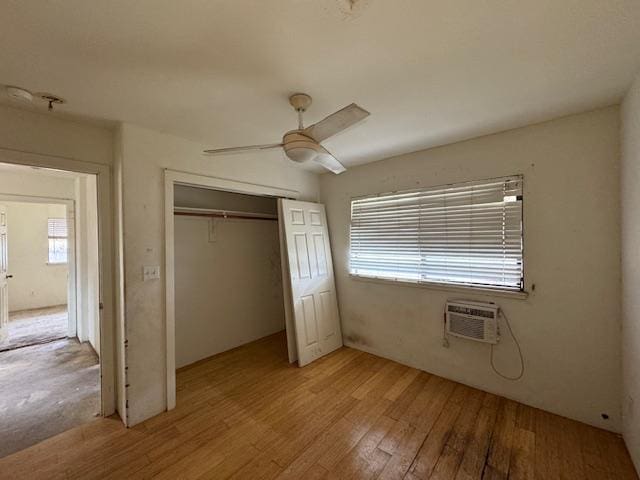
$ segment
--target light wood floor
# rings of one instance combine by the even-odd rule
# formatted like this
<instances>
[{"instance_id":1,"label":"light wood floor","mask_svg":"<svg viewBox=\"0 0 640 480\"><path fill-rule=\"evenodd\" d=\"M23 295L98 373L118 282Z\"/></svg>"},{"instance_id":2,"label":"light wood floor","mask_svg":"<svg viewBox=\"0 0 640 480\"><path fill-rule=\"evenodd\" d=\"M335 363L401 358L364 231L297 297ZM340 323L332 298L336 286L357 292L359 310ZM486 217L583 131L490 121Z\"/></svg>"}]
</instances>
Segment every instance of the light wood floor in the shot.
<instances>
[{"instance_id":1,"label":"light wood floor","mask_svg":"<svg viewBox=\"0 0 640 480\"><path fill-rule=\"evenodd\" d=\"M224 478L243 479L320 479L324 478L435 479L637 479L622 440L615 435L346 347L303 369L287 365L284 335L276 335L209 359L178 372L178 408L126 431L116 419L101 419L48 440L36 446L0 460L0 478L57 479L128 478L193 479Z\"/></svg>"}]
</instances>

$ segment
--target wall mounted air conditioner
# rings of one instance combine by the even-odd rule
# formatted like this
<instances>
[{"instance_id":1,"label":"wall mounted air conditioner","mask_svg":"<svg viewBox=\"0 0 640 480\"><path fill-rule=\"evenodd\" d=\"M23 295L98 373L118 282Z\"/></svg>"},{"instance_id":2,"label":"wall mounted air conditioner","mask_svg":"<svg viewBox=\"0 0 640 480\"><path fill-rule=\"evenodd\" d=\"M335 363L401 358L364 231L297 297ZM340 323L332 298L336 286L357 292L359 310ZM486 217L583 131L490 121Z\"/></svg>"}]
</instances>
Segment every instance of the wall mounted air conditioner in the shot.
<instances>
[{"instance_id":1,"label":"wall mounted air conditioner","mask_svg":"<svg viewBox=\"0 0 640 480\"><path fill-rule=\"evenodd\" d=\"M446 330L447 334L462 338L488 343L497 344L499 339L498 320L499 307L495 304L489 303L459 300L461 301L447 301L445 308L445 316Z\"/></svg>"}]
</instances>

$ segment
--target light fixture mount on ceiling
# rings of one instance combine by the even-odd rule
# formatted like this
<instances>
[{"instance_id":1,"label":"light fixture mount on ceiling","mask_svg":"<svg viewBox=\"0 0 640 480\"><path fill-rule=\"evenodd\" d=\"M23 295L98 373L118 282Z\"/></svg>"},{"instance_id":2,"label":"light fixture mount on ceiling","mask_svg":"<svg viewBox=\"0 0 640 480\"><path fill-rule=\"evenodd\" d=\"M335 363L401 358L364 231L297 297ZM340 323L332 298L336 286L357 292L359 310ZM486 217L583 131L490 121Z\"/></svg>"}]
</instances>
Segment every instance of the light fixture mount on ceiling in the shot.
<instances>
[{"instance_id":1,"label":"light fixture mount on ceiling","mask_svg":"<svg viewBox=\"0 0 640 480\"><path fill-rule=\"evenodd\" d=\"M54 104L59 105L65 104L66 100L56 95L50 93L40 92L35 95L42 100L48 103L48 110L52 112Z\"/></svg>"}]
</instances>

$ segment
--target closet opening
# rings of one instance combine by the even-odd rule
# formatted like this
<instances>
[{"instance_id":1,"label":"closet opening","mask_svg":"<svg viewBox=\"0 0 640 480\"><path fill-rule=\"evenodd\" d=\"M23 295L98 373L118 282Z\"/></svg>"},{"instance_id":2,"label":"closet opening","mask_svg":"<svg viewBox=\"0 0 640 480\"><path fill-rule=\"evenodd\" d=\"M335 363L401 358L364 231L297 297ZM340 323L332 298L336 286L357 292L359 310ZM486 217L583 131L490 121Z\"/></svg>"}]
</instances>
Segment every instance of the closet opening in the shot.
<instances>
[{"instance_id":1,"label":"closet opening","mask_svg":"<svg viewBox=\"0 0 640 480\"><path fill-rule=\"evenodd\" d=\"M326 214L323 204L300 200L298 191L169 170L165 170L165 245L166 409L176 408L177 370L206 365L205 360L233 349L265 339L270 350L277 348L281 353L282 360L302 367L340 348L342 340ZM142 271L146 281L160 279L160 266L145 266ZM233 362L253 355L250 345L225 359ZM189 371L180 375L180 382L189 382Z\"/></svg>"},{"instance_id":2,"label":"closet opening","mask_svg":"<svg viewBox=\"0 0 640 480\"><path fill-rule=\"evenodd\" d=\"M287 359L287 342L285 334L285 317L277 197L262 196L177 184L174 188L173 222L174 232L175 344L175 367L177 371L199 361L271 335L278 335L277 343L282 345L282 358Z\"/></svg>"}]
</instances>

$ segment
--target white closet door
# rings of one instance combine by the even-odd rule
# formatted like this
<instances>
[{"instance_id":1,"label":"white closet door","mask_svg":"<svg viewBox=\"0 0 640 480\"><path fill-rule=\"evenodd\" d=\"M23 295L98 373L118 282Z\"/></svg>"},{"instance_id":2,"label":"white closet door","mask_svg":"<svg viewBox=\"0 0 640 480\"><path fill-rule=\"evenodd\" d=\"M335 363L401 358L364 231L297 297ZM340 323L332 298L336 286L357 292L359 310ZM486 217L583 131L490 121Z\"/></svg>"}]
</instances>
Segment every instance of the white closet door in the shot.
<instances>
[{"instance_id":1,"label":"white closet door","mask_svg":"<svg viewBox=\"0 0 640 480\"><path fill-rule=\"evenodd\" d=\"M324 205L315 203L280 199L280 218L285 236L290 292L291 309L295 327L295 337L299 366L303 366L341 347L342 339L337 303L331 253Z\"/></svg>"}]
</instances>

